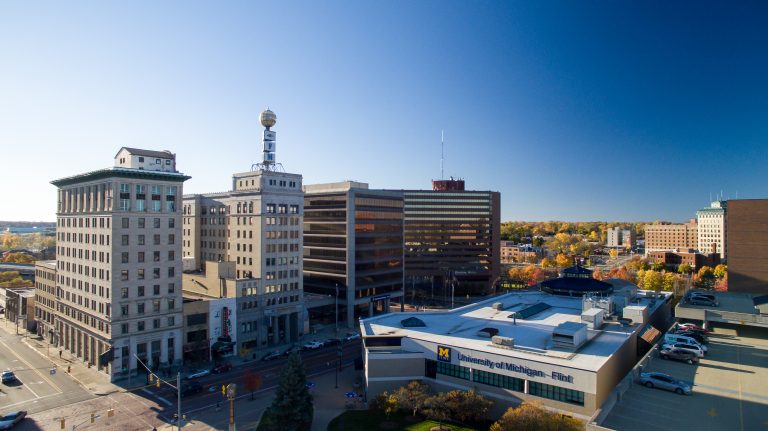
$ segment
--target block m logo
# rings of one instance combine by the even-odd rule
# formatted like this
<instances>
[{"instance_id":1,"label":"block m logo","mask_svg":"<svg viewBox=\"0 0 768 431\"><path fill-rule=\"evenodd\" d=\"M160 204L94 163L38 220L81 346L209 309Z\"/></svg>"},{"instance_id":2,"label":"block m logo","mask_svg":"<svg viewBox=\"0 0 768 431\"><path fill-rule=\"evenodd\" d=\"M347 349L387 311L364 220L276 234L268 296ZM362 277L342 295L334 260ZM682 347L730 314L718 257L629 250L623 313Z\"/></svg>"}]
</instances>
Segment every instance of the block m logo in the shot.
<instances>
[{"instance_id":1,"label":"block m logo","mask_svg":"<svg viewBox=\"0 0 768 431\"><path fill-rule=\"evenodd\" d=\"M438 345L437 352L437 358L439 361L450 362L451 360L451 348Z\"/></svg>"}]
</instances>

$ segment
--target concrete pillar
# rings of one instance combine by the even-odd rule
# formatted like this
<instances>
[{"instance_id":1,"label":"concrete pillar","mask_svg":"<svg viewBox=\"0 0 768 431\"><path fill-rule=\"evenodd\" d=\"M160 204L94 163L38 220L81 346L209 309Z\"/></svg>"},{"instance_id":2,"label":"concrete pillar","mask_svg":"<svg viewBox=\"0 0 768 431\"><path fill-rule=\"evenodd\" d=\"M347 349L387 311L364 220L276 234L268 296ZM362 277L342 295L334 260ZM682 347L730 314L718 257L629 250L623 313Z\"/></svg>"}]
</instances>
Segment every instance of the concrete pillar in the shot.
<instances>
[{"instance_id":1,"label":"concrete pillar","mask_svg":"<svg viewBox=\"0 0 768 431\"><path fill-rule=\"evenodd\" d=\"M163 364L168 364L169 360L168 356L168 339L170 338L174 338L172 334L167 337L163 337L161 341L160 363ZM174 347L175 349L175 345L174 343Z\"/></svg>"}]
</instances>

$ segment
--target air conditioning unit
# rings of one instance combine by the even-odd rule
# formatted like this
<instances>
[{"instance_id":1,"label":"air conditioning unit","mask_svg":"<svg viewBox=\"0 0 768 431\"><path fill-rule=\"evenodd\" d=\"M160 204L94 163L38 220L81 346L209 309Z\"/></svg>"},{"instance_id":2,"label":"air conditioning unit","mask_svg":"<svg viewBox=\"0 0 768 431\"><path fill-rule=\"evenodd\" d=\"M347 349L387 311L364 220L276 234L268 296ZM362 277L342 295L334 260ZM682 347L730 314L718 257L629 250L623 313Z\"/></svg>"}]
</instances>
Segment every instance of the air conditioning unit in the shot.
<instances>
[{"instance_id":1,"label":"air conditioning unit","mask_svg":"<svg viewBox=\"0 0 768 431\"><path fill-rule=\"evenodd\" d=\"M492 337L492 343L498 345L508 347L513 347L514 345L514 338L510 337L498 336L498 335Z\"/></svg>"},{"instance_id":2,"label":"air conditioning unit","mask_svg":"<svg viewBox=\"0 0 768 431\"><path fill-rule=\"evenodd\" d=\"M492 308L496 310L503 310L503 304L504 303L498 302L492 304Z\"/></svg>"}]
</instances>

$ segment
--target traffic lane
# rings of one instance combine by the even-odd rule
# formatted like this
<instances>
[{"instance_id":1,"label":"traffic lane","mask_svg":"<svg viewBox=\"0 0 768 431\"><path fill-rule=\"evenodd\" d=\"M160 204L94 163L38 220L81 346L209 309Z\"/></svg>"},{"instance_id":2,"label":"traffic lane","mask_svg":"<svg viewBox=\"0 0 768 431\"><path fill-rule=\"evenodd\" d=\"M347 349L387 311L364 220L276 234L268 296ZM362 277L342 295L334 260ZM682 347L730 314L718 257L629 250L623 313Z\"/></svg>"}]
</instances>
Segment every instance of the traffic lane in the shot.
<instances>
[{"instance_id":1,"label":"traffic lane","mask_svg":"<svg viewBox=\"0 0 768 431\"><path fill-rule=\"evenodd\" d=\"M50 368L44 364L40 364L38 359L28 355L33 353L18 340L6 340L0 341L0 365L4 369L10 369L16 376L16 381L2 386L4 393L9 396L0 398L0 407L12 406L22 402L30 402L37 399L58 395L62 392L61 388L42 373L50 373Z\"/></svg>"},{"instance_id":2,"label":"traffic lane","mask_svg":"<svg viewBox=\"0 0 768 431\"><path fill-rule=\"evenodd\" d=\"M263 380L278 377L283 367L287 361L287 357L282 357L271 361L250 361L221 374L210 374L200 378L189 380L182 379L182 386L187 382L199 382L206 391L213 385L220 390L222 384L242 382L247 371L261 375ZM337 346L331 346L309 351L302 351L301 356L307 371L318 372L330 367L338 358ZM352 362L362 354L362 345L359 339L342 344L342 361L346 364ZM162 383L160 389L149 385L143 393L148 393L155 397L160 397L175 402L176 396L176 390ZM175 386L177 378L173 377L162 377L166 381Z\"/></svg>"}]
</instances>

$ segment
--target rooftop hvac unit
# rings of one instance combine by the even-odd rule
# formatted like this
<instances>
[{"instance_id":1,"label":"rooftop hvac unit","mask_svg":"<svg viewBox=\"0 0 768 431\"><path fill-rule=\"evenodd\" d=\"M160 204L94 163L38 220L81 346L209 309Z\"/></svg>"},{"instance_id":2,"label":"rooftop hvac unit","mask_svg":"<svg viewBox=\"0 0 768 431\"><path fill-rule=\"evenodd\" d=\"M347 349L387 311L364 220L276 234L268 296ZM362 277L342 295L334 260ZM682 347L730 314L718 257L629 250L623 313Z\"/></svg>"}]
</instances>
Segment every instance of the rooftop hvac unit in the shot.
<instances>
[{"instance_id":1,"label":"rooftop hvac unit","mask_svg":"<svg viewBox=\"0 0 768 431\"><path fill-rule=\"evenodd\" d=\"M554 329L552 336L553 347L561 348L567 350L575 350L582 346L587 340L587 325L583 323L571 322L563 322Z\"/></svg>"},{"instance_id":2,"label":"rooftop hvac unit","mask_svg":"<svg viewBox=\"0 0 768 431\"><path fill-rule=\"evenodd\" d=\"M496 310L503 310L503 303L499 302L496 302L492 304L492 308Z\"/></svg>"},{"instance_id":3,"label":"rooftop hvac unit","mask_svg":"<svg viewBox=\"0 0 768 431\"><path fill-rule=\"evenodd\" d=\"M585 311L581 314L581 321L586 324L589 329L600 329L603 323L603 319L605 310L597 308L593 308Z\"/></svg>"},{"instance_id":4,"label":"rooftop hvac unit","mask_svg":"<svg viewBox=\"0 0 768 431\"><path fill-rule=\"evenodd\" d=\"M508 347L513 347L514 345L514 338L510 337L498 336L498 335L492 337L492 343L498 345Z\"/></svg>"},{"instance_id":5,"label":"rooftop hvac unit","mask_svg":"<svg viewBox=\"0 0 768 431\"><path fill-rule=\"evenodd\" d=\"M605 310L605 315L612 315L615 311L615 305L613 297L611 296L602 297L598 296L585 296L582 301L582 311L586 311L592 308L599 308Z\"/></svg>"},{"instance_id":6,"label":"rooftop hvac unit","mask_svg":"<svg viewBox=\"0 0 768 431\"><path fill-rule=\"evenodd\" d=\"M623 308L622 313L622 317L626 319L631 319L632 322L642 324L646 323L648 319L648 307L645 305L631 305Z\"/></svg>"}]
</instances>

